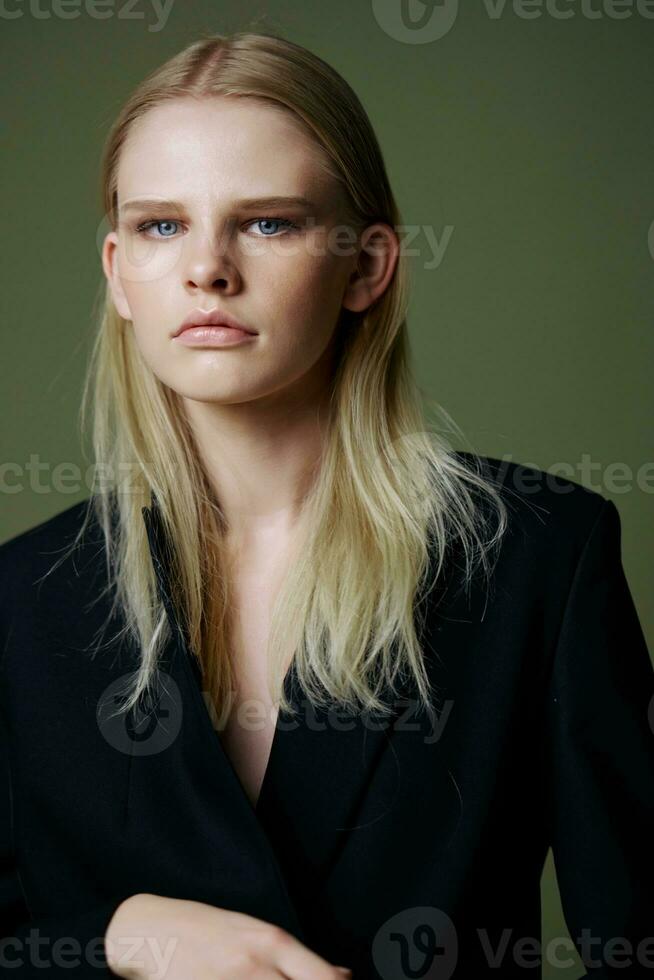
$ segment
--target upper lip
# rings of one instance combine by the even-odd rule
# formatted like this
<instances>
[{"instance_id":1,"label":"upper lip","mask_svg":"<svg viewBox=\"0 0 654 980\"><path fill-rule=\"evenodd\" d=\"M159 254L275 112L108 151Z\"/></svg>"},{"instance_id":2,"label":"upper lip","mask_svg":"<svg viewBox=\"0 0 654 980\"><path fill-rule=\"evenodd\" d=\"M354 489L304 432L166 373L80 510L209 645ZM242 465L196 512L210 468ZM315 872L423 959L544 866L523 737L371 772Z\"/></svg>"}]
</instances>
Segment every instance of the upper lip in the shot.
<instances>
[{"instance_id":1,"label":"upper lip","mask_svg":"<svg viewBox=\"0 0 654 980\"><path fill-rule=\"evenodd\" d=\"M174 334L175 337L188 328L199 326L205 326L209 325L218 326L223 326L235 329L239 329L251 334L256 334L256 331L246 326L241 323L228 313L217 309L206 311L198 308L189 313Z\"/></svg>"}]
</instances>

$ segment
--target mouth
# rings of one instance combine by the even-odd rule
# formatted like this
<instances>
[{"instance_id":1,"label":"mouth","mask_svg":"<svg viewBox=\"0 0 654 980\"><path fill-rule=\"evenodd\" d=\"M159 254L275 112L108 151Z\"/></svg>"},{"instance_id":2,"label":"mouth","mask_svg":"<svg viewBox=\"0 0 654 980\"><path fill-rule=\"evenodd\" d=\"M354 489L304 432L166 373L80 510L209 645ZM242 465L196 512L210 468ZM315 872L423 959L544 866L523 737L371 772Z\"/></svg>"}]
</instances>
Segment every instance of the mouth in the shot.
<instances>
[{"instance_id":1,"label":"mouth","mask_svg":"<svg viewBox=\"0 0 654 980\"><path fill-rule=\"evenodd\" d=\"M203 328L218 327L227 330L233 330L235 334L256 335L257 331L239 321L229 313L216 309L209 311L197 309L189 314L173 334L173 337L178 337L186 331L196 328Z\"/></svg>"},{"instance_id":2,"label":"mouth","mask_svg":"<svg viewBox=\"0 0 654 980\"><path fill-rule=\"evenodd\" d=\"M210 348L215 347L223 347L240 345L244 343L252 343L255 339L255 335L235 328L221 326L211 326L189 327L180 333L176 339L177 343L185 346Z\"/></svg>"}]
</instances>

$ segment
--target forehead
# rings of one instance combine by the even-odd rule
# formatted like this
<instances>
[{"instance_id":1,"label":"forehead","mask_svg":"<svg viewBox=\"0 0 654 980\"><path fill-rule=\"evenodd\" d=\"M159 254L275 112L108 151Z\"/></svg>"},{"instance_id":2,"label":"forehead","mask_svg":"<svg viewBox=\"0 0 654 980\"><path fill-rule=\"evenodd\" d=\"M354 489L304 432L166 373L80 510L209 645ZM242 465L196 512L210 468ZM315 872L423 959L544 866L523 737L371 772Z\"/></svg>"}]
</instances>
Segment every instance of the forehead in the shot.
<instances>
[{"instance_id":1,"label":"forehead","mask_svg":"<svg viewBox=\"0 0 654 980\"><path fill-rule=\"evenodd\" d=\"M327 159L320 147L288 111L246 98L213 97L201 99L175 99L149 110L133 124L121 152L118 170L118 198L153 195L199 202L209 195L226 199L252 196L304 194L309 198L335 203L339 195L338 183L330 173Z\"/></svg>"}]
</instances>

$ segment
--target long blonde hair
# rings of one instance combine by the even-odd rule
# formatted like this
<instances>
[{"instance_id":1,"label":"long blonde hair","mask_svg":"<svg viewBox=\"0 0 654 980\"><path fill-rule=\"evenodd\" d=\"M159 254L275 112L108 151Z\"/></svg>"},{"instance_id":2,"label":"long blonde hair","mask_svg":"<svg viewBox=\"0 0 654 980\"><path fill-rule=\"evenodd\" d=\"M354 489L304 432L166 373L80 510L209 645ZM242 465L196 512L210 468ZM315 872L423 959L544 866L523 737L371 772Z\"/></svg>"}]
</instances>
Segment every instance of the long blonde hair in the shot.
<instances>
[{"instance_id":1,"label":"long blonde hair","mask_svg":"<svg viewBox=\"0 0 654 980\"><path fill-rule=\"evenodd\" d=\"M467 465L441 433L429 430L423 397L411 373L406 318L409 274L402 250L386 292L362 315L344 311L338 323L339 351L331 392L328 436L321 466L302 506L304 540L277 594L272 611L268 653L270 693L282 712L293 711L283 689L290 650L297 679L311 705L324 705L329 697L356 709L383 711L389 707L380 695L401 676L415 681L420 707L433 708L419 635L425 600L445 570L448 550L457 546L464 558L463 579L468 586L478 565L490 577L492 552L507 527L506 507L481 458L470 452ZM94 463L106 477L103 487L89 498L85 524L94 512L103 533L110 589L123 617L123 629L139 647L139 668L122 710L130 710L150 686L171 627L158 595L141 508L155 495L174 555L174 596L192 652L200 666L204 691L222 728L231 709L233 670L230 658L230 581L221 543L226 525L177 394L159 381L144 361L104 282L103 306L83 394L80 419L84 434L91 413ZM318 56L289 41L269 34L204 35L158 68L137 87L116 118L104 146L101 181L105 219L116 229L117 171L122 148L133 123L155 106L179 97L251 98L291 114L321 149L344 192L356 228L382 221L396 229L401 221L375 134L361 102L344 79ZM120 473L129 473L129 492L121 492Z\"/></svg>"}]
</instances>

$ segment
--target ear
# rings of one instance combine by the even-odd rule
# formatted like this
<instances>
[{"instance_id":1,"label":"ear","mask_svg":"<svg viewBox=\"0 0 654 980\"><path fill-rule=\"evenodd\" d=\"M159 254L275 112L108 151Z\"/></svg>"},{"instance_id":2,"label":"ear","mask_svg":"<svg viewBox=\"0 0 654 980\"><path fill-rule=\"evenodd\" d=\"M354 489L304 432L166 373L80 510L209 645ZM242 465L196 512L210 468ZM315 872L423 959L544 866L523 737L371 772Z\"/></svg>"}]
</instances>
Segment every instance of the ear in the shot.
<instances>
[{"instance_id":1,"label":"ear","mask_svg":"<svg viewBox=\"0 0 654 980\"><path fill-rule=\"evenodd\" d=\"M361 246L357 259L357 265L349 280L343 299L343 306L354 312L361 312L368 308L377 298L383 294L394 272L399 254L399 240L393 228L385 223L377 223L367 227L361 235Z\"/></svg>"},{"instance_id":2,"label":"ear","mask_svg":"<svg viewBox=\"0 0 654 980\"><path fill-rule=\"evenodd\" d=\"M112 231L105 236L102 248L102 262L103 270L109 284L113 302L119 315L126 320L132 320L131 312L117 270L117 251L118 237L116 232Z\"/></svg>"}]
</instances>

